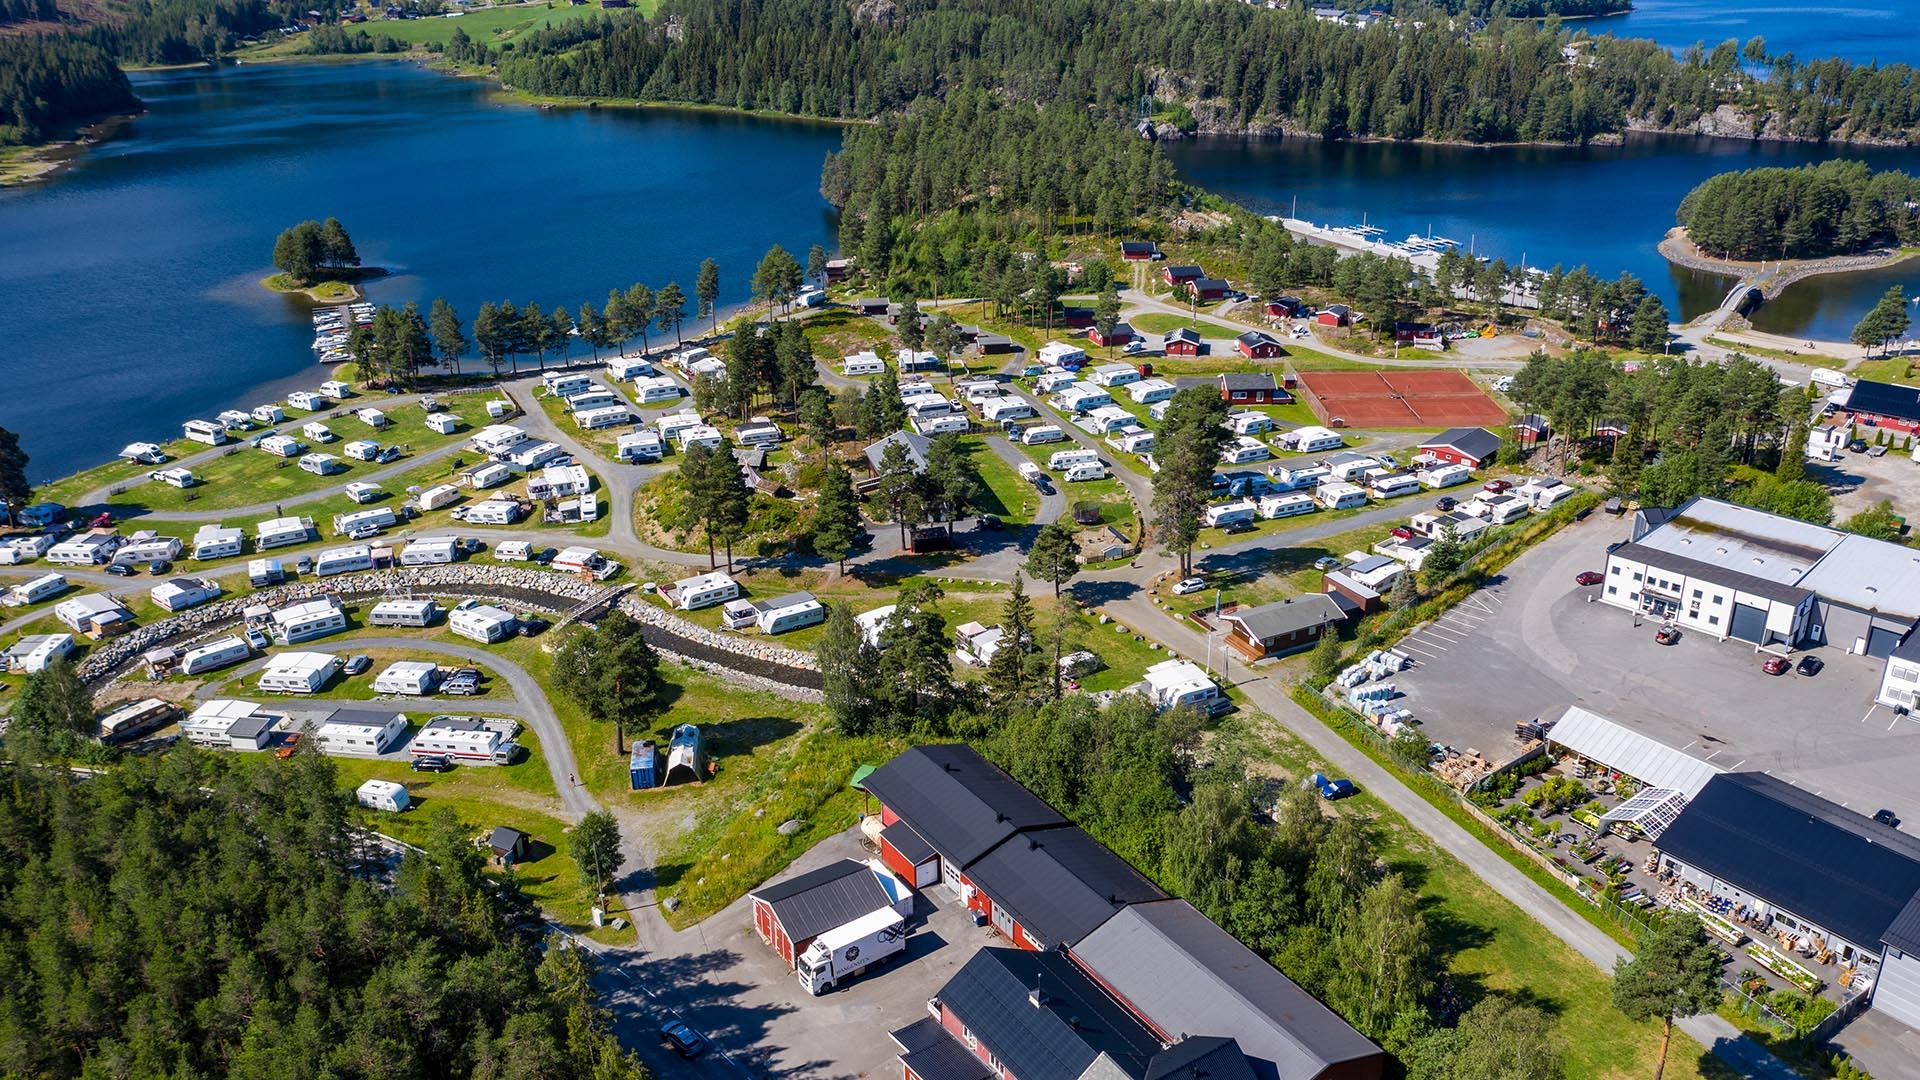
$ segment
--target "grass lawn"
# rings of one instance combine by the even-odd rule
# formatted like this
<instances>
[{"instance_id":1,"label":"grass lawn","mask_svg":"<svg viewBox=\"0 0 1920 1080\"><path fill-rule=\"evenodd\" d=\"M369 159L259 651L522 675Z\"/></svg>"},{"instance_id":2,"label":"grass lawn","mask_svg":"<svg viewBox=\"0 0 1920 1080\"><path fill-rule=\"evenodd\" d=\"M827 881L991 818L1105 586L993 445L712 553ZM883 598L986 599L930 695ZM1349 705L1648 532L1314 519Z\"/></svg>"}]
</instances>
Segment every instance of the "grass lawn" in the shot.
<instances>
[{"instance_id":1,"label":"grass lawn","mask_svg":"<svg viewBox=\"0 0 1920 1080\"><path fill-rule=\"evenodd\" d=\"M415 46L450 43L456 27L478 42L500 44L532 31L604 14L598 6L543 2L475 9L453 17L435 16L409 20L388 20L377 18L348 29L348 33L361 32L372 38L386 37ZM307 37L295 35L243 50L241 58L257 62L316 56L301 51ZM633 0L634 9L649 13L658 6L658 0ZM376 58L408 55L404 53L352 54L357 58Z\"/></svg>"},{"instance_id":2,"label":"grass lawn","mask_svg":"<svg viewBox=\"0 0 1920 1080\"><path fill-rule=\"evenodd\" d=\"M1648 1076L1659 1041L1658 1025L1633 1023L1612 1008L1610 978L1365 790L1339 804L1337 813L1359 816L1370 825L1387 864L1421 894L1422 908L1444 969L1467 1002L1494 991L1520 996L1546 1011L1567 1052L1568 1076L1582 1078ZM1325 766L1306 745L1264 715L1253 712L1228 720L1217 739L1241 747L1278 776L1294 779ZM1728 1076L1689 1038L1677 1032L1667 1065L1668 1077Z\"/></svg>"},{"instance_id":3,"label":"grass lawn","mask_svg":"<svg viewBox=\"0 0 1920 1080\"><path fill-rule=\"evenodd\" d=\"M1862 361L1849 370L1848 374L1858 379L1912 385L1916 359L1912 357L1886 357Z\"/></svg>"},{"instance_id":4,"label":"grass lawn","mask_svg":"<svg viewBox=\"0 0 1920 1080\"><path fill-rule=\"evenodd\" d=\"M204 444L181 438L160 445L170 460L168 464L154 466L117 460L98 465L36 487L32 496L32 502L54 502L69 506L74 505L87 493L110 485L137 480L158 468L166 468L179 458L208 448Z\"/></svg>"},{"instance_id":5,"label":"grass lawn","mask_svg":"<svg viewBox=\"0 0 1920 1080\"><path fill-rule=\"evenodd\" d=\"M980 508L985 512L995 514L1011 525L1033 523L1042 498L1035 486L1021 479L1015 470L986 441L985 437L965 436L957 445L961 457L971 468L985 489Z\"/></svg>"},{"instance_id":6,"label":"grass lawn","mask_svg":"<svg viewBox=\"0 0 1920 1080\"><path fill-rule=\"evenodd\" d=\"M247 433L222 456L194 468L205 482L184 490L150 480L113 495L109 504L122 513L143 510L209 510L262 504L339 486L389 466L347 459L339 450L345 443L365 438L389 445L397 441L405 455L416 455L467 439L475 427L485 425L484 402L476 395L446 404L445 410L459 415L468 427L449 436L427 430L421 421L426 412L417 403L383 408L392 423L380 430L368 427L352 415L352 407L379 406L372 398L342 406L327 423L338 437L334 443L311 445L312 452L327 452L338 457L345 470L323 477L298 468L295 458L283 458L252 448L244 441L260 433ZM303 419L281 424L279 429L309 442L298 434Z\"/></svg>"},{"instance_id":7,"label":"grass lawn","mask_svg":"<svg viewBox=\"0 0 1920 1080\"><path fill-rule=\"evenodd\" d=\"M1175 315L1157 312L1147 312L1127 317L1125 321L1137 331L1154 334L1163 334L1185 327L1191 327L1201 332L1203 336L1215 338L1235 338L1247 328L1203 318L1199 319L1184 315Z\"/></svg>"},{"instance_id":8,"label":"grass lawn","mask_svg":"<svg viewBox=\"0 0 1920 1080\"><path fill-rule=\"evenodd\" d=\"M802 325L813 352L820 361L837 372L844 357L865 350L871 350L890 362L894 350L899 347L898 340L884 321L860 315L845 309L835 309L816 314L804 320Z\"/></svg>"},{"instance_id":9,"label":"grass lawn","mask_svg":"<svg viewBox=\"0 0 1920 1080\"><path fill-rule=\"evenodd\" d=\"M640 540L671 550L705 555L709 546L703 529L697 525L680 528L685 489L677 470L655 477L633 493L634 528ZM809 512L799 499L778 499L756 491L750 497L748 525L743 535L732 543L736 557L784 550L790 538L810 532ZM716 542L715 549L724 559L724 546Z\"/></svg>"},{"instance_id":10,"label":"grass lawn","mask_svg":"<svg viewBox=\"0 0 1920 1080\"><path fill-rule=\"evenodd\" d=\"M1751 357L1765 357L1803 365L1840 370L1846 366L1847 360L1811 351L1779 349L1710 335L1705 341L1710 344ZM1639 354L1624 353L1615 355L1620 359L1643 359ZM1646 354L1643 361L1660 359L1660 354Z\"/></svg>"}]
</instances>

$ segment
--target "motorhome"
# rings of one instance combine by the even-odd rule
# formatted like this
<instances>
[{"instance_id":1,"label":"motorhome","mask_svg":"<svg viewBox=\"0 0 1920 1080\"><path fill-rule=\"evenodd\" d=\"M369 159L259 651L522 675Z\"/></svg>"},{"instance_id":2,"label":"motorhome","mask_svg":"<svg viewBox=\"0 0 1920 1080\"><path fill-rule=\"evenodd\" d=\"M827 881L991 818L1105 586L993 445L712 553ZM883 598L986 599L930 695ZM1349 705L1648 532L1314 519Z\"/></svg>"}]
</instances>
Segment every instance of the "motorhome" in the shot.
<instances>
[{"instance_id":1,"label":"motorhome","mask_svg":"<svg viewBox=\"0 0 1920 1080\"><path fill-rule=\"evenodd\" d=\"M475 433L469 441L474 451L492 457L497 457L507 453L528 440L527 434L517 427L510 425L491 425Z\"/></svg>"},{"instance_id":2,"label":"motorhome","mask_svg":"<svg viewBox=\"0 0 1920 1080\"><path fill-rule=\"evenodd\" d=\"M378 602L369 612L368 624L374 626L425 627L433 625L439 618L440 611L438 603L431 599L391 599Z\"/></svg>"},{"instance_id":3,"label":"motorhome","mask_svg":"<svg viewBox=\"0 0 1920 1080\"><path fill-rule=\"evenodd\" d=\"M228 635L202 644L183 653L178 665L179 674L190 676L195 676L243 662L252 656L252 649L243 637L236 635Z\"/></svg>"},{"instance_id":4,"label":"motorhome","mask_svg":"<svg viewBox=\"0 0 1920 1080\"><path fill-rule=\"evenodd\" d=\"M287 403L289 407L308 412L316 412L330 407L330 403L323 397L315 392L307 391L297 391L290 393L287 397Z\"/></svg>"},{"instance_id":5,"label":"motorhome","mask_svg":"<svg viewBox=\"0 0 1920 1080\"><path fill-rule=\"evenodd\" d=\"M710 572L674 582L664 595L674 606L683 610L696 610L735 599L739 596L739 586L727 573Z\"/></svg>"},{"instance_id":6,"label":"motorhome","mask_svg":"<svg viewBox=\"0 0 1920 1080\"><path fill-rule=\"evenodd\" d=\"M182 714L178 705L160 698L147 698L121 707L100 719L97 735L103 744L110 745L126 742L172 723Z\"/></svg>"},{"instance_id":7,"label":"motorhome","mask_svg":"<svg viewBox=\"0 0 1920 1080\"><path fill-rule=\"evenodd\" d=\"M398 557L401 566L415 566L449 564L454 562L459 547L453 537L424 537L409 541Z\"/></svg>"},{"instance_id":8,"label":"motorhome","mask_svg":"<svg viewBox=\"0 0 1920 1080\"><path fill-rule=\"evenodd\" d=\"M251 560L248 564L248 578L250 586L258 589L282 583L286 580L284 568L279 559L263 558Z\"/></svg>"},{"instance_id":9,"label":"motorhome","mask_svg":"<svg viewBox=\"0 0 1920 1080\"><path fill-rule=\"evenodd\" d=\"M118 456L129 463L136 464L157 465L167 461L167 455L159 445L148 442L135 442L124 447Z\"/></svg>"},{"instance_id":10,"label":"motorhome","mask_svg":"<svg viewBox=\"0 0 1920 1080\"><path fill-rule=\"evenodd\" d=\"M348 383L338 380L332 380L321 383L319 387L319 393L338 402L354 395Z\"/></svg>"},{"instance_id":11,"label":"motorhome","mask_svg":"<svg viewBox=\"0 0 1920 1080\"><path fill-rule=\"evenodd\" d=\"M215 419L229 431L238 431L242 432L252 430L254 422L250 412L234 409L221 411Z\"/></svg>"},{"instance_id":12,"label":"motorhome","mask_svg":"<svg viewBox=\"0 0 1920 1080\"><path fill-rule=\"evenodd\" d=\"M9 606L25 606L43 601L66 591L72 587L64 575L56 573L49 573L12 588L4 597Z\"/></svg>"},{"instance_id":13,"label":"motorhome","mask_svg":"<svg viewBox=\"0 0 1920 1080\"><path fill-rule=\"evenodd\" d=\"M634 379L634 398L640 405L649 405L677 401L681 398L683 392L679 384L669 377L663 376L654 376Z\"/></svg>"},{"instance_id":14,"label":"motorhome","mask_svg":"<svg viewBox=\"0 0 1920 1080\"><path fill-rule=\"evenodd\" d=\"M1023 430L1020 435L1021 442L1026 445L1038 445L1062 441L1066 438L1065 432L1060 427L1053 425L1036 425Z\"/></svg>"},{"instance_id":15,"label":"motorhome","mask_svg":"<svg viewBox=\"0 0 1920 1080\"><path fill-rule=\"evenodd\" d=\"M1080 448L1073 448L1052 453L1048 460L1048 469L1059 471L1084 463L1100 463L1100 454L1092 449Z\"/></svg>"},{"instance_id":16,"label":"motorhome","mask_svg":"<svg viewBox=\"0 0 1920 1080\"><path fill-rule=\"evenodd\" d=\"M310 421L302 426L301 431L304 436L316 443L325 444L334 441L337 437L324 423L317 421Z\"/></svg>"},{"instance_id":17,"label":"motorhome","mask_svg":"<svg viewBox=\"0 0 1920 1080\"><path fill-rule=\"evenodd\" d=\"M495 498L468 506L463 520L470 524L497 526L508 526L518 523L525 515L528 507L519 500L511 498Z\"/></svg>"},{"instance_id":18,"label":"motorhome","mask_svg":"<svg viewBox=\"0 0 1920 1080\"><path fill-rule=\"evenodd\" d=\"M1325 509L1349 509L1365 506L1367 502L1366 492L1355 484L1330 480L1320 484L1316 490L1316 497Z\"/></svg>"},{"instance_id":19,"label":"motorhome","mask_svg":"<svg viewBox=\"0 0 1920 1080\"><path fill-rule=\"evenodd\" d=\"M372 407L365 407L355 411L354 415L365 425L378 429L388 426L390 421L383 410Z\"/></svg>"},{"instance_id":20,"label":"motorhome","mask_svg":"<svg viewBox=\"0 0 1920 1080\"><path fill-rule=\"evenodd\" d=\"M342 453L349 458L365 462L375 461L381 455L381 446L378 442L370 440L357 440L346 443L342 448Z\"/></svg>"},{"instance_id":21,"label":"motorhome","mask_svg":"<svg viewBox=\"0 0 1920 1080\"><path fill-rule=\"evenodd\" d=\"M869 350L843 357L842 375L849 377L860 377L878 375L885 372L887 364L877 355Z\"/></svg>"},{"instance_id":22,"label":"motorhome","mask_svg":"<svg viewBox=\"0 0 1920 1080\"><path fill-rule=\"evenodd\" d=\"M367 544L356 544L321 551L314 559L314 574L319 578L345 573L373 569L372 550Z\"/></svg>"},{"instance_id":23,"label":"motorhome","mask_svg":"<svg viewBox=\"0 0 1920 1080\"><path fill-rule=\"evenodd\" d=\"M455 485L443 484L427 488L419 493L414 499L420 511L427 512L442 508L459 501L464 496Z\"/></svg>"},{"instance_id":24,"label":"motorhome","mask_svg":"<svg viewBox=\"0 0 1920 1080\"><path fill-rule=\"evenodd\" d=\"M227 527L214 522L199 527L193 537L192 557L197 560L207 560L237 556L243 551L243 531L237 527Z\"/></svg>"},{"instance_id":25,"label":"motorhome","mask_svg":"<svg viewBox=\"0 0 1920 1080\"><path fill-rule=\"evenodd\" d=\"M569 456L567 451L556 443L545 441L534 442L530 441L519 446L505 456L504 460L510 466L522 472L528 472Z\"/></svg>"},{"instance_id":26,"label":"motorhome","mask_svg":"<svg viewBox=\"0 0 1920 1080\"><path fill-rule=\"evenodd\" d=\"M398 523L398 519L392 509L387 507L377 507L335 515L332 520L333 529L337 535L348 535L357 530L370 526L377 529L384 529L392 527Z\"/></svg>"},{"instance_id":27,"label":"motorhome","mask_svg":"<svg viewBox=\"0 0 1920 1080\"><path fill-rule=\"evenodd\" d=\"M597 430L629 423L635 418L625 404L611 404L603 406L587 408L572 414L576 424L583 430Z\"/></svg>"},{"instance_id":28,"label":"motorhome","mask_svg":"<svg viewBox=\"0 0 1920 1080\"><path fill-rule=\"evenodd\" d=\"M500 607L475 601L466 601L448 613L448 628L457 635L485 644L498 642L513 636L517 627L517 620L513 614Z\"/></svg>"},{"instance_id":29,"label":"motorhome","mask_svg":"<svg viewBox=\"0 0 1920 1080\"><path fill-rule=\"evenodd\" d=\"M1273 519L1293 516L1315 512L1319 508L1314 496L1301 492L1268 494L1259 500L1259 512L1264 519Z\"/></svg>"},{"instance_id":30,"label":"motorhome","mask_svg":"<svg viewBox=\"0 0 1920 1080\"><path fill-rule=\"evenodd\" d=\"M424 419L424 424L429 430L441 435L451 435L457 433L463 425L463 421L455 414L442 412L428 414Z\"/></svg>"},{"instance_id":31,"label":"motorhome","mask_svg":"<svg viewBox=\"0 0 1920 1080\"><path fill-rule=\"evenodd\" d=\"M308 448L306 444L290 436L281 434L267 435L258 442L258 448L270 454L284 458L292 458L305 453Z\"/></svg>"},{"instance_id":32,"label":"motorhome","mask_svg":"<svg viewBox=\"0 0 1920 1080\"><path fill-rule=\"evenodd\" d=\"M1064 482L1076 482L1095 481L1104 479L1109 475L1106 466L1101 462L1097 460L1089 462L1082 462L1068 467L1061 475Z\"/></svg>"},{"instance_id":33,"label":"motorhome","mask_svg":"<svg viewBox=\"0 0 1920 1080\"><path fill-rule=\"evenodd\" d=\"M1205 525L1216 528L1224 528L1235 525L1250 523L1256 519L1259 509L1257 504L1250 499L1242 499L1231 502L1207 507L1204 513Z\"/></svg>"},{"instance_id":34,"label":"motorhome","mask_svg":"<svg viewBox=\"0 0 1920 1080\"><path fill-rule=\"evenodd\" d=\"M202 478L190 469L177 467L167 469L157 470L149 474L149 478L179 489L187 489L202 483Z\"/></svg>"},{"instance_id":35,"label":"motorhome","mask_svg":"<svg viewBox=\"0 0 1920 1080\"><path fill-rule=\"evenodd\" d=\"M184 437L190 440L214 446L222 445L229 441L229 436L225 425L217 421L199 420L189 420L183 426Z\"/></svg>"},{"instance_id":36,"label":"motorhome","mask_svg":"<svg viewBox=\"0 0 1920 1080\"><path fill-rule=\"evenodd\" d=\"M632 357L616 356L606 360L605 369L608 377L617 381L624 381L654 374L655 368L651 362L641 357Z\"/></svg>"},{"instance_id":37,"label":"motorhome","mask_svg":"<svg viewBox=\"0 0 1920 1080\"><path fill-rule=\"evenodd\" d=\"M1266 460L1271 457L1271 450L1266 444L1250 437L1239 437L1225 447L1220 453L1220 462L1227 464L1246 464Z\"/></svg>"},{"instance_id":38,"label":"motorhome","mask_svg":"<svg viewBox=\"0 0 1920 1080\"><path fill-rule=\"evenodd\" d=\"M264 425L273 425L283 422L286 418L286 414L280 406L271 403L258 406L252 409L250 414L253 420Z\"/></svg>"}]
</instances>

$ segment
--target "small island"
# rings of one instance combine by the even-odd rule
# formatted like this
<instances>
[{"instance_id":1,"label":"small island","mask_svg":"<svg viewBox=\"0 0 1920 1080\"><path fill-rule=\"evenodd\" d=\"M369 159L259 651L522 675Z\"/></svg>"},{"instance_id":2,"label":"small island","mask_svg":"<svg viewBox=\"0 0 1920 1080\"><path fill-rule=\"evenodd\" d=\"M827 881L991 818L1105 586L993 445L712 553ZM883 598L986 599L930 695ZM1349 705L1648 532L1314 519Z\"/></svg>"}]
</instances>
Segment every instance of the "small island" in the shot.
<instances>
[{"instance_id":1,"label":"small island","mask_svg":"<svg viewBox=\"0 0 1920 1080\"><path fill-rule=\"evenodd\" d=\"M1748 279L1769 263L1777 263L1766 286L1770 295L1795 280L1819 274L1873 269L1920 255L1920 219L1911 208L1920 198L1920 179L1899 171L1875 171L1857 161L1835 160L1798 168L1766 167L1716 175L1698 185L1681 201L1676 214L1678 225L1662 242L1659 250L1671 261L1690 268Z\"/></svg>"},{"instance_id":2,"label":"small island","mask_svg":"<svg viewBox=\"0 0 1920 1080\"><path fill-rule=\"evenodd\" d=\"M276 273L262 280L261 284L270 290L287 293L299 293L318 303L341 303L362 299L361 282L384 276L385 269L363 266L352 239L338 219L329 217L323 222L308 220L282 231L275 240L272 258Z\"/></svg>"}]
</instances>

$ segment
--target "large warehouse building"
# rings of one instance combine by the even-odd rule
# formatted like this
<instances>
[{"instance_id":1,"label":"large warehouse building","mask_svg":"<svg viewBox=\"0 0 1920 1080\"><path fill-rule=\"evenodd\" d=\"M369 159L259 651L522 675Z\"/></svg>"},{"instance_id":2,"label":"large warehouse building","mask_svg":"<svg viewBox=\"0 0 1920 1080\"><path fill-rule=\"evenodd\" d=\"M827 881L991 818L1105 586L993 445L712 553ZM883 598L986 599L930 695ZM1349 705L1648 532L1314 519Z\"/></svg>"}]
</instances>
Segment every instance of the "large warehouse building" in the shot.
<instances>
[{"instance_id":1,"label":"large warehouse building","mask_svg":"<svg viewBox=\"0 0 1920 1080\"><path fill-rule=\"evenodd\" d=\"M1709 498L1695 498L1609 554L1600 600L1715 637L1791 647L1830 646L1885 659L1920 618L1920 551Z\"/></svg>"}]
</instances>

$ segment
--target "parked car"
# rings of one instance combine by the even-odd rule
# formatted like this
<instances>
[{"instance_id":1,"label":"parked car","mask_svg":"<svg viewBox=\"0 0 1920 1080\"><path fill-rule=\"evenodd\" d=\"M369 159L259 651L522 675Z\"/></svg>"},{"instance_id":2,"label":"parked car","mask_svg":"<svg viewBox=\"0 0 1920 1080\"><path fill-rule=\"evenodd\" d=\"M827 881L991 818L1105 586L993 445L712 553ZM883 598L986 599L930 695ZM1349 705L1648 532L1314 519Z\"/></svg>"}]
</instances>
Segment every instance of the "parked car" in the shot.
<instances>
[{"instance_id":1,"label":"parked car","mask_svg":"<svg viewBox=\"0 0 1920 1080\"><path fill-rule=\"evenodd\" d=\"M1147 344L1141 339L1136 338L1129 341L1122 349L1123 353L1128 354L1138 354L1147 351Z\"/></svg>"},{"instance_id":2,"label":"parked car","mask_svg":"<svg viewBox=\"0 0 1920 1080\"><path fill-rule=\"evenodd\" d=\"M1314 569L1322 571L1329 571L1337 569L1340 565L1340 561L1336 558L1331 556L1324 556L1315 560L1313 564Z\"/></svg>"},{"instance_id":3,"label":"parked car","mask_svg":"<svg viewBox=\"0 0 1920 1080\"><path fill-rule=\"evenodd\" d=\"M342 669L344 674L350 676L358 675L369 669L371 665L371 660L369 656L362 654L357 654L350 657Z\"/></svg>"},{"instance_id":4,"label":"parked car","mask_svg":"<svg viewBox=\"0 0 1920 1080\"><path fill-rule=\"evenodd\" d=\"M1868 448L1868 444L1864 440L1856 439L1849 443L1847 449L1852 453L1858 454L1866 452Z\"/></svg>"},{"instance_id":5,"label":"parked car","mask_svg":"<svg viewBox=\"0 0 1920 1080\"><path fill-rule=\"evenodd\" d=\"M1436 502L1436 508L1443 512L1453 510L1457 505L1457 500L1450 496L1444 496Z\"/></svg>"},{"instance_id":6,"label":"parked car","mask_svg":"<svg viewBox=\"0 0 1920 1080\"><path fill-rule=\"evenodd\" d=\"M986 531L1000 531L1003 527L1003 522L998 516L991 514L980 514L977 519L977 528Z\"/></svg>"},{"instance_id":7,"label":"parked car","mask_svg":"<svg viewBox=\"0 0 1920 1080\"><path fill-rule=\"evenodd\" d=\"M1576 577L1576 583L1580 586L1591 586L1600 584L1604 579L1603 575L1598 572L1590 571L1580 573Z\"/></svg>"},{"instance_id":8,"label":"parked car","mask_svg":"<svg viewBox=\"0 0 1920 1080\"><path fill-rule=\"evenodd\" d=\"M1395 538L1405 540L1412 538L1414 534L1411 528L1406 526L1393 527L1389 534Z\"/></svg>"},{"instance_id":9,"label":"parked car","mask_svg":"<svg viewBox=\"0 0 1920 1080\"><path fill-rule=\"evenodd\" d=\"M288 735L286 739L274 752L277 759L285 760L291 757L304 738L303 733L295 732Z\"/></svg>"},{"instance_id":10,"label":"parked car","mask_svg":"<svg viewBox=\"0 0 1920 1080\"><path fill-rule=\"evenodd\" d=\"M459 549L468 554L477 554L485 549L485 542L476 537L462 537L456 542Z\"/></svg>"},{"instance_id":11,"label":"parked car","mask_svg":"<svg viewBox=\"0 0 1920 1080\"><path fill-rule=\"evenodd\" d=\"M1308 781L1319 791L1323 798L1331 801L1354 794L1357 789L1349 779L1329 779L1319 772L1314 772Z\"/></svg>"},{"instance_id":12,"label":"parked car","mask_svg":"<svg viewBox=\"0 0 1920 1080\"><path fill-rule=\"evenodd\" d=\"M370 523L366 523L357 526L350 530L347 535L349 539L358 540L370 539L379 535L381 531L380 527Z\"/></svg>"},{"instance_id":13,"label":"parked car","mask_svg":"<svg viewBox=\"0 0 1920 1080\"><path fill-rule=\"evenodd\" d=\"M1669 646L1677 643L1681 635L1677 628L1669 627L1662 627L1654 634L1656 643Z\"/></svg>"},{"instance_id":14,"label":"parked car","mask_svg":"<svg viewBox=\"0 0 1920 1080\"><path fill-rule=\"evenodd\" d=\"M412 760L409 767L414 771L441 772L451 771L454 766L452 759L445 755L423 755Z\"/></svg>"},{"instance_id":15,"label":"parked car","mask_svg":"<svg viewBox=\"0 0 1920 1080\"><path fill-rule=\"evenodd\" d=\"M547 565L557 556L557 550L549 547L534 553L531 557L534 562L540 565Z\"/></svg>"},{"instance_id":16,"label":"parked car","mask_svg":"<svg viewBox=\"0 0 1920 1080\"><path fill-rule=\"evenodd\" d=\"M1824 668L1824 662L1815 656L1808 655L1802 657L1798 663L1796 670L1799 675L1809 677L1817 675Z\"/></svg>"},{"instance_id":17,"label":"parked car","mask_svg":"<svg viewBox=\"0 0 1920 1080\"><path fill-rule=\"evenodd\" d=\"M148 574L155 576L159 576L168 573L172 570L173 566L171 562L163 559L150 562L147 567Z\"/></svg>"},{"instance_id":18,"label":"parked car","mask_svg":"<svg viewBox=\"0 0 1920 1080\"><path fill-rule=\"evenodd\" d=\"M1492 479L1483 483L1483 490L1496 494L1505 492L1511 488L1511 483L1505 480L1497 479Z\"/></svg>"},{"instance_id":19,"label":"parked car","mask_svg":"<svg viewBox=\"0 0 1920 1080\"><path fill-rule=\"evenodd\" d=\"M1867 456L1874 458L1882 457L1886 455L1888 447L1880 445L1877 445L1870 448L1867 452Z\"/></svg>"},{"instance_id":20,"label":"parked car","mask_svg":"<svg viewBox=\"0 0 1920 1080\"><path fill-rule=\"evenodd\" d=\"M1762 663L1762 669L1765 673L1777 676L1783 674L1789 670L1790 662L1787 658L1780 656L1770 656Z\"/></svg>"},{"instance_id":21,"label":"parked car","mask_svg":"<svg viewBox=\"0 0 1920 1080\"><path fill-rule=\"evenodd\" d=\"M1882 808L1873 815L1873 821L1891 827L1898 827L1900 820L1890 809Z\"/></svg>"},{"instance_id":22,"label":"parked car","mask_svg":"<svg viewBox=\"0 0 1920 1080\"><path fill-rule=\"evenodd\" d=\"M248 627L245 631L245 637L249 645L255 649L264 651L269 648L270 640L263 630L258 627Z\"/></svg>"},{"instance_id":23,"label":"parked car","mask_svg":"<svg viewBox=\"0 0 1920 1080\"><path fill-rule=\"evenodd\" d=\"M1627 541L1616 541L1609 544L1606 549L1606 553L1610 555L1626 545Z\"/></svg>"},{"instance_id":24,"label":"parked car","mask_svg":"<svg viewBox=\"0 0 1920 1080\"><path fill-rule=\"evenodd\" d=\"M1183 596L1201 591L1207 587L1205 579L1197 576L1184 579L1176 583L1172 588L1172 593L1177 596Z\"/></svg>"},{"instance_id":25,"label":"parked car","mask_svg":"<svg viewBox=\"0 0 1920 1080\"><path fill-rule=\"evenodd\" d=\"M517 617L516 624L517 633L521 636L526 637L535 636L551 627L551 621L543 617L530 613L522 613Z\"/></svg>"},{"instance_id":26,"label":"parked car","mask_svg":"<svg viewBox=\"0 0 1920 1080\"><path fill-rule=\"evenodd\" d=\"M313 564L311 557L306 555L300 555L296 561L295 566L296 571L301 574L312 574Z\"/></svg>"},{"instance_id":27,"label":"parked car","mask_svg":"<svg viewBox=\"0 0 1920 1080\"><path fill-rule=\"evenodd\" d=\"M683 1058L690 1059L698 1057L706 1051L708 1044L704 1037L683 1022L673 1019L660 1028L660 1037L663 1043L673 1050Z\"/></svg>"},{"instance_id":28,"label":"parked car","mask_svg":"<svg viewBox=\"0 0 1920 1080\"><path fill-rule=\"evenodd\" d=\"M127 564L112 564L106 567L106 573L114 576L131 577L137 574L135 568Z\"/></svg>"},{"instance_id":29,"label":"parked car","mask_svg":"<svg viewBox=\"0 0 1920 1080\"><path fill-rule=\"evenodd\" d=\"M440 686L441 693L457 696L472 696L481 693L480 674L477 669L464 668L456 671L445 679Z\"/></svg>"}]
</instances>

